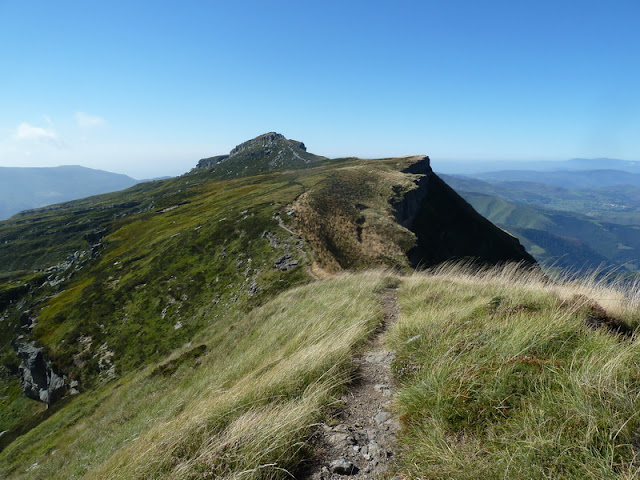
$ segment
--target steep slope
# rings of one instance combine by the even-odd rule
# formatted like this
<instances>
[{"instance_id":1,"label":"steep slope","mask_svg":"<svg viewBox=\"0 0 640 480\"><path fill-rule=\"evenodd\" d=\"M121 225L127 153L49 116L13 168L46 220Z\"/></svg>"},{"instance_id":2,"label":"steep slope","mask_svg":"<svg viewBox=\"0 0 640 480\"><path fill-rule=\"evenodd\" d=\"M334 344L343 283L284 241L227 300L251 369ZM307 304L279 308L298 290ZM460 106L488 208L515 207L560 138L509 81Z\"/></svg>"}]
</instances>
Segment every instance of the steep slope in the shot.
<instances>
[{"instance_id":1,"label":"steep slope","mask_svg":"<svg viewBox=\"0 0 640 480\"><path fill-rule=\"evenodd\" d=\"M522 204L529 195L525 192L517 192L512 184L490 184L477 180L458 177L444 176L450 183L475 209L489 220L515 234L540 263L572 271L602 267L618 270L622 272L637 271L640 254L640 239L638 235L639 227L635 225L618 224L604 221L578 213Z\"/></svg>"},{"instance_id":2,"label":"steep slope","mask_svg":"<svg viewBox=\"0 0 640 480\"><path fill-rule=\"evenodd\" d=\"M479 262L533 261L515 239L486 221L430 171L428 156L371 160L352 159L321 161L322 157L303 153L303 146L276 134L266 134L236 147L229 158L174 179L140 184L124 192L85 199L37 211L0 223L0 387L4 392L0 405L0 429L9 432L0 438L0 446L8 443L59 408L67 413L65 402L74 403L73 395L92 392L101 385L131 375L224 321L230 315L244 315L282 291L307 282L323 270L360 269L379 266L408 271L414 265L429 265L453 258L471 258ZM42 402L54 407L45 411Z\"/></svg>"},{"instance_id":3,"label":"steep slope","mask_svg":"<svg viewBox=\"0 0 640 480\"><path fill-rule=\"evenodd\" d=\"M139 182L128 176L79 166L61 166L50 168L20 168L0 167L0 220L5 219L21 211L104 193L122 190Z\"/></svg>"},{"instance_id":4,"label":"steep slope","mask_svg":"<svg viewBox=\"0 0 640 480\"><path fill-rule=\"evenodd\" d=\"M515 237L501 230L476 212L470 205L436 175L432 171L427 159L413 165L406 171L425 175L417 181L418 188L405 197L398 205L398 221L417 235L417 244L408 254L413 266L423 265L428 266L450 260L468 258L490 263L497 263L506 261L523 262L534 264L535 260L525 250Z\"/></svg>"},{"instance_id":5,"label":"steep slope","mask_svg":"<svg viewBox=\"0 0 640 480\"><path fill-rule=\"evenodd\" d=\"M417 156L377 161L359 161L354 165L336 166L330 176L319 182L315 188L300 196L293 207L294 223L313 249L320 264L333 271L343 268L361 268L382 262L389 265L400 265L408 263L413 267L424 267L454 259L473 259L480 262L495 263L510 261L534 264L535 260L524 249L515 237L496 227L479 214L431 170L429 157Z\"/></svg>"}]
</instances>

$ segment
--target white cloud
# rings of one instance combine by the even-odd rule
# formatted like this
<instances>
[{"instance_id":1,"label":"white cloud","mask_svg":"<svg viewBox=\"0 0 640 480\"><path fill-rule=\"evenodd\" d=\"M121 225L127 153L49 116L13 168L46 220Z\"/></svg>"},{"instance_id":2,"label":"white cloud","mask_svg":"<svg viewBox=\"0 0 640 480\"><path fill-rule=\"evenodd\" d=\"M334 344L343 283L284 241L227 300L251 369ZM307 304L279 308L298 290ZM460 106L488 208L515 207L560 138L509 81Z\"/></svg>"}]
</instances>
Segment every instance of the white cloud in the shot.
<instances>
[{"instance_id":1,"label":"white cloud","mask_svg":"<svg viewBox=\"0 0 640 480\"><path fill-rule=\"evenodd\" d=\"M15 137L19 140L56 140L57 136L56 132L51 128L45 128L33 126L25 122L19 124L16 130Z\"/></svg>"},{"instance_id":2,"label":"white cloud","mask_svg":"<svg viewBox=\"0 0 640 480\"><path fill-rule=\"evenodd\" d=\"M104 126L106 122L104 119L98 116L90 115L83 112L76 112L75 117L77 125L81 128L92 128L97 127Z\"/></svg>"}]
</instances>

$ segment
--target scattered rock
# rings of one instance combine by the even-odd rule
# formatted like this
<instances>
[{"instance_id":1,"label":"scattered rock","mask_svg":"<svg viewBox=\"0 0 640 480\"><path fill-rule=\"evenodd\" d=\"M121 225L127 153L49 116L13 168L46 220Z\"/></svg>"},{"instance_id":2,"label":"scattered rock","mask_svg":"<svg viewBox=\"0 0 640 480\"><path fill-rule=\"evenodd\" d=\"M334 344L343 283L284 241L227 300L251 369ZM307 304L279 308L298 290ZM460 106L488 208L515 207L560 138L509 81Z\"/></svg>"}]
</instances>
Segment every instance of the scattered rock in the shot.
<instances>
[{"instance_id":1,"label":"scattered rock","mask_svg":"<svg viewBox=\"0 0 640 480\"><path fill-rule=\"evenodd\" d=\"M392 417L390 413L386 411L381 411L374 416L374 420L376 424L381 425L388 421L391 417Z\"/></svg>"},{"instance_id":2,"label":"scattered rock","mask_svg":"<svg viewBox=\"0 0 640 480\"><path fill-rule=\"evenodd\" d=\"M254 277L249 287L248 294L249 292L249 296L252 296L256 294L260 289L260 288L257 283L257 279Z\"/></svg>"},{"instance_id":3,"label":"scattered rock","mask_svg":"<svg viewBox=\"0 0 640 480\"><path fill-rule=\"evenodd\" d=\"M291 254L287 253L278 259L274 264L274 268L278 269L282 271L287 271L292 269L298 265L298 260L292 258Z\"/></svg>"},{"instance_id":4,"label":"scattered rock","mask_svg":"<svg viewBox=\"0 0 640 480\"><path fill-rule=\"evenodd\" d=\"M332 461L329 465L329 470L333 473L341 475L353 475L358 473L359 469L351 462L343 458L341 458Z\"/></svg>"}]
</instances>

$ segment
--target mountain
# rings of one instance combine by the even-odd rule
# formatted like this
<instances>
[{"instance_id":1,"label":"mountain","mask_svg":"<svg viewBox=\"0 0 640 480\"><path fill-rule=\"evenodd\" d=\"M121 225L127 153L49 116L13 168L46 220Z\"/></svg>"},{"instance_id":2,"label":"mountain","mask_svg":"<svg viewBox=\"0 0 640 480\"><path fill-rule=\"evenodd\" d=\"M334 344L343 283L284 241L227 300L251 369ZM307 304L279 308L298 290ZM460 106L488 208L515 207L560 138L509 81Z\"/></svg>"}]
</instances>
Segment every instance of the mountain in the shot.
<instances>
[{"instance_id":1,"label":"mountain","mask_svg":"<svg viewBox=\"0 0 640 480\"><path fill-rule=\"evenodd\" d=\"M580 158L575 158L563 162L560 169L575 170L615 170L624 171L632 173L640 173L640 162L636 161L630 161L617 159L605 158L588 159Z\"/></svg>"},{"instance_id":2,"label":"mountain","mask_svg":"<svg viewBox=\"0 0 640 480\"><path fill-rule=\"evenodd\" d=\"M16 479L116 478L326 480L349 474L362 478L544 478L633 477L637 469L638 349L633 333L638 324L637 309L621 289L549 281L514 237L486 220L431 170L429 157L417 156L371 160L309 158L282 136L267 133L224 156L213 157L182 177L136 185L126 190L36 210L0 223L0 477ZM528 226L541 229L548 217L531 215Z\"/></svg>"},{"instance_id":3,"label":"mountain","mask_svg":"<svg viewBox=\"0 0 640 480\"><path fill-rule=\"evenodd\" d=\"M634 224L623 224L605 220L612 217L610 212L616 207L602 200L616 194L596 189L577 191L531 183L505 182L488 183L464 177L443 175L444 179L480 213L493 222L516 235L527 249L539 262L572 271L594 269L601 266L626 271L637 271L640 267L638 260L640 256L640 227ZM567 208L582 204L587 208L591 204L584 200L589 198L593 209L601 199L597 211L590 210L589 215L548 207L561 205ZM630 198L637 187L624 187ZM634 209L625 208L629 223Z\"/></svg>"},{"instance_id":4,"label":"mountain","mask_svg":"<svg viewBox=\"0 0 640 480\"><path fill-rule=\"evenodd\" d=\"M639 427L637 297L623 285L550 281L513 236L485 219L433 172L427 156L374 159L309 159L299 155L265 169L264 156L285 158L289 141L275 138L285 153L278 157L269 139L245 142L251 154L224 167L226 159L171 179L138 184L129 189L43 208L0 223L0 477L13 479L100 478L173 478L326 479L359 469L370 478L506 478L589 478L635 478ZM637 247L635 230L577 215L525 206L477 192L467 196L479 209L494 212L501 225L535 248L564 249L573 257L599 255L613 262Z\"/></svg>"},{"instance_id":5,"label":"mountain","mask_svg":"<svg viewBox=\"0 0 640 480\"><path fill-rule=\"evenodd\" d=\"M599 188L617 185L625 185L640 186L640 174L614 170L556 171L548 172L525 170L506 170L504 171L499 171L474 174L473 177L482 180L492 182L530 182L555 186L572 189L589 188Z\"/></svg>"},{"instance_id":6,"label":"mountain","mask_svg":"<svg viewBox=\"0 0 640 480\"><path fill-rule=\"evenodd\" d=\"M14 389L21 383L28 398L52 405L69 391L86 391L107 380L127 374L161 357L190 339L227 312L246 311L283 290L305 282L318 273L381 266L404 269L458 259L487 263L513 261L536 263L515 238L484 219L433 173L427 156L370 160L350 159L326 161L323 157L305 153L302 144L268 133L237 146L225 160L200 167L178 178L140 184L124 191L78 200L51 208L34 210L0 223L0 306L2 310L0 360ZM8 402L26 418L41 407L25 401L15 389ZM21 415L0 415L0 430L19 428Z\"/></svg>"},{"instance_id":7,"label":"mountain","mask_svg":"<svg viewBox=\"0 0 640 480\"><path fill-rule=\"evenodd\" d=\"M130 187L138 182L128 176L79 166L62 166L47 168L28 168L0 167L0 220L5 219L21 211L109 192L122 190Z\"/></svg>"},{"instance_id":8,"label":"mountain","mask_svg":"<svg viewBox=\"0 0 640 480\"><path fill-rule=\"evenodd\" d=\"M471 177L458 175L452 176L444 175L448 183L454 183L465 191L487 194L520 204L582 214L596 220L625 225L640 225L640 187L631 185L613 185L605 187L585 188L569 188L530 181L519 181L481 180Z\"/></svg>"},{"instance_id":9,"label":"mountain","mask_svg":"<svg viewBox=\"0 0 640 480\"><path fill-rule=\"evenodd\" d=\"M442 161L438 166L438 171L449 174L474 175L487 172L521 170L541 172L572 171L601 170L617 170L631 173L640 174L640 162L606 158L588 159L577 158L563 161L546 161L542 160L536 161L482 160L454 161Z\"/></svg>"}]
</instances>

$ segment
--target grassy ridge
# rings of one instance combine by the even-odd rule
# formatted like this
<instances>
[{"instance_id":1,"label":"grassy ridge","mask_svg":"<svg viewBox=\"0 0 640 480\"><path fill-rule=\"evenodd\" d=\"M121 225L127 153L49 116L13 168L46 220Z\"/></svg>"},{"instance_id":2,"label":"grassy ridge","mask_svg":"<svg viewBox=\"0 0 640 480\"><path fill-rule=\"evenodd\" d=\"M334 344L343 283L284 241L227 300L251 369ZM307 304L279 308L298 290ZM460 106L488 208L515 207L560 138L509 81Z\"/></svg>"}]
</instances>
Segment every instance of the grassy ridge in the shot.
<instances>
[{"instance_id":1,"label":"grassy ridge","mask_svg":"<svg viewBox=\"0 0 640 480\"><path fill-rule=\"evenodd\" d=\"M56 368L85 391L97 384L154 362L195 336L201 330L231 312L249 310L282 291L309 281L307 268L313 260L322 261L323 244L355 262L344 266L397 265L405 262L403 251L413 242L413 235L392 221L389 202L399 184L412 184L399 170L411 161L407 159L368 161L350 159L319 162L317 166L221 181L215 172L199 170L171 180L141 184L126 191L72 202L0 223L0 339L0 391L6 391L0 403L0 425L5 429L20 428L39 407L21 395L17 383L19 361L10 342L21 334L23 342L36 341ZM319 253L316 259L294 231L301 225L322 225L339 193L353 186L353 181L358 187L340 206L350 215L335 217L339 244L332 244L334 238L322 237L311 246ZM287 216L288 207L304 196L310 193L315 210ZM367 205L366 213L358 210L350 203Z\"/></svg>"},{"instance_id":2,"label":"grassy ridge","mask_svg":"<svg viewBox=\"0 0 640 480\"><path fill-rule=\"evenodd\" d=\"M387 344L397 353L393 368L398 384L394 406L402 421L395 474L411 479L586 478L635 479L640 472L637 446L640 438L640 342L606 328L625 324L634 330L640 323L637 295L592 283L553 282L534 271L527 273L512 267L472 272L461 267L448 266L403 278L379 272L344 275L289 290L248 314L237 312L219 319L190 343L159 362L82 395L0 453L0 476L20 479L79 478L272 479L289 477L309 455L306 445L314 423L331 413L337 394L349 383L352 359L381 320L380 291L399 280L400 319L387 335Z\"/></svg>"},{"instance_id":3,"label":"grassy ridge","mask_svg":"<svg viewBox=\"0 0 640 480\"><path fill-rule=\"evenodd\" d=\"M637 308L616 291L592 286L555 285L533 274L527 275L507 270L471 274L462 270L443 269L432 275L417 275L403 282L399 296L402 318L390 336L390 342L397 352L395 368L401 387L396 403L403 419L399 468L409 478L434 479L518 478L537 479L568 478L636 478L640 471L637 447L640 429L640 389L639 342L614 335L606 329L595 331L585 326L585 318L603 310L588 298L595 299L613 315L635 327L640 319Z\"/></svg>"},{"instance_id":4,"label":"grassy ridge","mask_svg":"<svg viewBox=\"0 0 640 480\"><path fill-rule=\"evenodd\" d=\"M385 276L378 273L344 277L291 290L248 315L230 315L199 336L198 343L185 347L154 367L123 378L95 392L81 395L55 415L10 445L0 456L0 474L5 478L51 479L56 478L288 478L285 469L295 469L302 454L303 441L341 387L350 379L352 354L382 319L378 292L384 286Z\"/></svg>"}]
</instances>

